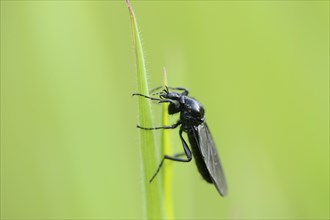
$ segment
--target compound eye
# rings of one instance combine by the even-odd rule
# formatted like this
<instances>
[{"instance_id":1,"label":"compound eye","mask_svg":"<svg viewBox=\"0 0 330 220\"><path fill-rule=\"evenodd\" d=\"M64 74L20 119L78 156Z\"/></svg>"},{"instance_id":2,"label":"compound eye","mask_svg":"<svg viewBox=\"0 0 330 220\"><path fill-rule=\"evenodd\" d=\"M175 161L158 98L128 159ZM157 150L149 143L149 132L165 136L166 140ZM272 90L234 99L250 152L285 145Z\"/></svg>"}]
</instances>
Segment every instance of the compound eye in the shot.
<instances>
[{"instance_id":1,"label":"compound eye","mask_svg":"<svg viewBox=\"0 0 330 220\"><path fill-rule=\"evenodd\" d=\"M170 103L168 107L168 113L170 114L174 114L180 112L180 103L178 102L174 102L176 103Z\"/></svg>"}]
</instances>

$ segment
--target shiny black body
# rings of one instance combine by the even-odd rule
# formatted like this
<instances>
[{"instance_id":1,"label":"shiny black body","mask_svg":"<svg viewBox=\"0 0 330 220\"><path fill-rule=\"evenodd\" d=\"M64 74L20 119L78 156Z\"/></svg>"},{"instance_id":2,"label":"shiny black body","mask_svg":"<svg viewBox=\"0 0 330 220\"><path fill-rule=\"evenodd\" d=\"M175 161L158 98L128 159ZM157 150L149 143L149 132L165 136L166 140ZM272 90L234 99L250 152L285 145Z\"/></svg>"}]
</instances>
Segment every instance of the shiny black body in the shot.
<instances>
[{"instance_id":1,"label":"shiny black body","mask_svg":"<svg viewBox=\"0 0 330 220\"><path fill-rule=\"evenodd\" d=\"M181 95L179 99L179 105L175 106L174 104L169 104L169 114L176 114L179 109L180 115L180 120L182 124L181 129L186 132L188 137L189 141L193 154L197 167L199 171L202 176L207 182L212 183L212 180L209 172L207 168L199 147L199 140L197 135L197 131L196 127L202 123L204 123L204 117L205 111L203 107L201 106L199 102L192 98L184 95ZM168 94L167 97L173 97L173 94Z\"/></svg>"},{"instance_id":2,"label":"shiny black body","mask_svg":"<svg viewBox=\"0 0 330 220\"><path fill-rule=\"evenodd\" d=\"M195 162L197 166L198 170L204 179L205 180L209 183L213 183L212 179L211 178L210 173L208 170L203 157L199 148L199 144L197 138L194 134L198 132L195 130L190 129L186 131L188 132L187 133L190 145L194 156Z\"/></svg>"},{"instance_id":3,"label":"shiny black body","mask_svg":"<svg viewBox=\"0 0 330 220\"><path fill-rule=\"evenodd\" d=\"M150 182L155 178L161 167L165 159L182 162L190 162L193 154L198 169L204 180L205 180L209 183L213 183L221 196L227 195L227 186L217 150L210 132L204 118L205 111L202 105L196 100L188 96L188 90L184 88L178 87L175 88L167 87L159 93L159 98L155 98L140 94L132 94L147 98L152 100L156 100L160 103L169 103L168 109L168 113L172 115L180 112L179 120L174 124L170 126L165 126L152 128L148 128L137 126L137 127L145 130L166 129L173 129L181 125L179 133L182 144L184 149L184 153L178 154L171 156L165 155L153 177L151 178ZM182 135L186 131L192 151L192 153ZM181 93L168 91L170 90L182 91ZM180 158L185 155L187 158ZM158 87L154 91L159 89L162 87Z\"/></svg>"}]
</instances>

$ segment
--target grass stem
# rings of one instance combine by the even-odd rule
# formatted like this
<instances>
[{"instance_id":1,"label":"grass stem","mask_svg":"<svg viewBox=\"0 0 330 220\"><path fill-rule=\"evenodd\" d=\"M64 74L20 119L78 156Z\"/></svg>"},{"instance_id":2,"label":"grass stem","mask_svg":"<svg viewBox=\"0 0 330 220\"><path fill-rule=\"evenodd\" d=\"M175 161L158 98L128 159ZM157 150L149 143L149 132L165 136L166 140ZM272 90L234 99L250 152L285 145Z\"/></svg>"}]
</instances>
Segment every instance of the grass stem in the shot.
<instances>
[{"instance_id":1,"label":"grass stem","mask_svg":"<svg viewBox=\"0 0 330 220\"><path fill-rule=\"evenodd\" d=\"M140 144L143 174L143 187L145 214L145 218L150 219L162 219L163 217L162 213L163 201L161 198L161 194L160 181L155 180L149 184L149 180L153 175L158 165L156 162L157 154L155 147L155 143L154 132L139 129L140 139ZM133 43L136 59L138 93L148 95L149 91L147 79L147 75L142 45L138 27L132 6L128 0L125 1L128 7L130 17L132 34ZM151 107L150 100L138 96L139 124L144 127L153 127Z\"/></svg>"}]
</instances>

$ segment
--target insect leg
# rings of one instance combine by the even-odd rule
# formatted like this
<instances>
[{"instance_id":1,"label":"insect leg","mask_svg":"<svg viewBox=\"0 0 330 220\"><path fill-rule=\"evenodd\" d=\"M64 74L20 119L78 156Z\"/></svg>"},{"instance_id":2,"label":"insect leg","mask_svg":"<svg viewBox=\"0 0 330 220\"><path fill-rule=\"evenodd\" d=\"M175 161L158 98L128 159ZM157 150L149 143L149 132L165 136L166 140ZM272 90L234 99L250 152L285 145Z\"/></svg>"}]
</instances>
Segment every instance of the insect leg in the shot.
<instances>
[{"instance_id":1,"label":"insect leg","mask_svg":"<svg viewBox=\"0 0 330 220\"><path fill-rule=\"evenodd\" d=\"M165 126L150 128L140 127L142 126L137 125L137 129L138 128L145 130L150 130L165 129L174 129L180 125L181 123L181 121L179 120L174 124L169 126Z\"/></svg>"},{"instance_id":2,"label":"insect leg","mask_svg":"<svg viewBox=\"0 0 330 220\"><path fill-rule=\"evenodd\" d=\"M152 97L137 93L133 93L132 96L141 96L148 99L159 101L159 103L165 103L167 102L175 104L176 102L170 99L164 99L156 98Z\"/></svg>"},{"instance_id":3,"label":"insect leg","mask_svg":"<svg viewBox=\"0 0 330 220\"><path fill-rule=\"evenodd\" d=\"M182 134L183 130L181 128L179 133L182 143L184 149L184 153L177 154L173 156L164 155L164 156L155 173L149 181L150 182L154 181L153 180L159 172L162 166L165 159L180 162L190 162L192 158L192 154L186 142L182 136ZM187 158L179 158L180 156L184 156L182 155L186 155Z\"/></svg>"},{"instance_id":4,"label":"insect leg","mask_svg":"<svg viewBox=\"0 0 330 220\"><path fill-rule=\"evenodd\" d=\"M184 91L180 94L183 95L187 96L189 93L188 89L187 89L183 87L167 87L172 90L175 90Z\"/></svg>"},{"instance_id":5,"label":"insect leg","mask_svg":"<svg viewBox=\"0 0 330 220\"><path fill-rule=\"evenodd\" d=\"M173 104L177 104L177 102L173 100L169 99L162 99L158 102L160 103L164 103L168 102Z\"/></svg>"},{"instance_id":6,"label":"insect leg","mask_svg":"<svg viewBox=\"0 0 330 220\"><path fill-rule=\"evenodd\" d=\"M152 93L162 88L163 88L163 86L159 86L150 90L150 93Z\"/></svg>"},{"instance_id":7,"label":"insect leg","mask_svg":"<svg viewBox=\"0 0 330 220\"><path fill-rule=\"evenodd\" d=\"M180 152L182 153L178 153L173 156L176 157L181 157L187 154L184 152Z\"/></svg>"},{"instance_id":8,"label":"insect leg","mask_svg":"<svg viewBox=\"0 0 330 220\"><path fill-rule=\"evenodd\" d=\"M180 94L182 95L186 95L186 97L189 93L189 90L183 87L166 87L167 88L173 90L184 91ZM153 93L158 90L165 87L162 87L164 86L159 86L155 88L150 91L150 93Z\"/></svg>"},{"instance_id":9,"label":"insect leg","mask_svg":"<svg viewBox=\"0 0 330 220\"><path fill-rule=\"evenodd\" d=\"M145 98L147 98L153 100L161 101L162 99L150 97L142 94L137 93L133 93L132 96L141 96Z\"/></svg>"}]
</instances>

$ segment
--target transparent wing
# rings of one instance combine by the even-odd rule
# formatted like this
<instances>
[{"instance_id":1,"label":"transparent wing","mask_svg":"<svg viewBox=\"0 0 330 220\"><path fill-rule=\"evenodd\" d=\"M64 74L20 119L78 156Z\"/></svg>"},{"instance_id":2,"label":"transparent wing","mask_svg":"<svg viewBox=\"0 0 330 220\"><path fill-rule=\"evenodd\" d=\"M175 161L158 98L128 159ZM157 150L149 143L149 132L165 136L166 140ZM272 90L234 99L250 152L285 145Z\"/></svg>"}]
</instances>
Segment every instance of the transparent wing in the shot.
<instances>
[{"instance_id":1,"label":"transparent wing","mask_svg":"<svg viewBox=\"0 0 330 220\"><path fill-rule=\"evenodd\" d=\"M199 144L200 150L204 159L204 160L214 184L220 195L225 196L227 193L227 186L224 174L218 153L214 142L211 134L206 123L203 123L197 127L199 140Z\"/></svg>"}]
</instances>

